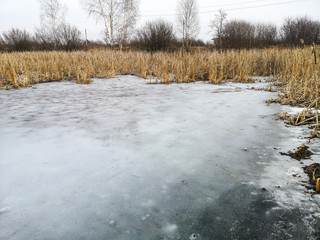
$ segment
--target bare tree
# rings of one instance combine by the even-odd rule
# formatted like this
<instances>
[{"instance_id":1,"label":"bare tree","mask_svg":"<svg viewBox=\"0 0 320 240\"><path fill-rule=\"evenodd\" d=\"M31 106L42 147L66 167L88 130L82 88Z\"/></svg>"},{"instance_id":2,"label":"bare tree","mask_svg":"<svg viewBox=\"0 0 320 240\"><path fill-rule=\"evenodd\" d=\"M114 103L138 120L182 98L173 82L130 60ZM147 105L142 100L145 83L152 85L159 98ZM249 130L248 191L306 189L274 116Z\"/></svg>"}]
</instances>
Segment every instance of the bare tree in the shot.
<instances>
[{"instance_id":1,"label":"bare tree","mask_svg":"<svg viewBox=\"0 0 320 240\"><path fill-rule=\"evenodd\" d=\"M254 40L255 36L255 26L252 24L248 22L239 20L235 20L228 22L225 26L222 35L222 44L224 48L248 48L253 47Z\"/></svg>"},{"instance_id":2,"label":"bare tree","mask_svg":"<svg viewBox=\"0 0 320 240\"><path fill-rule=\"evenodd\" d=\"M50 31L48 31L45 27L41 26L40 28L37 28L35 33L34 40L36 44L38 49L43 50L52 50L54 49L56 44L55 45Z\"/></svg>"},{"instance_id":3,"label":"bare tree","mask_svg":"<svg viewBox=\"0 0 320 240\"><path fill-rule=\"evenodd\" d=\"M104 30L106 43L110 45L112 49L117 41L122 48L123 43L128 37L130 31L133 27L135 25L138 14L138 0L82 0L81 2L88 12L90 16L91 15L96 17L97 21L103 20L105 29Z\"/></svg>"},{"instance_id":4,"label":"bare tree","mask_svg":"<svg viewBox=\"0 0 320 240\"><path fill-rule=\"evenodd\" d=\"M226 21L227 15L227 14L224 10L220 9L215 15L215 17L211 22L209 26L212 30L213 35L213 39L216 45L220 47L221 47L222 43L221 44L223 29Z\"/></svg>"},{"instance_id":5,"label":"bare tree","mask_svg":"<svg viewBox=\"0 0 320 240\"><path fill-rule=\"evenodd\" d=\"M287 18L284 23L281 30L282 30L282 39L284 43L292 45L299 45L303 39L304 44L310 45L311 44L315 43L319 40L320 30L320 22L318 21L314 21L310 19L307 17L299 17L295 18Z\"/></svg>"},{"instance_id":6,"label":"bare tree","mask_svg":"<svg viewBox=\"0 0 320 240\"><path fill-rule=\"evenodd\" d=\"M105 38L106 42L110 44L112 48L114 44L114 29L119 17L117 14L120 8L119 3L117 0L83 0L81 1L86 10L88 11L89 15L94 15L92 16L96 17L97 21L101 19L103 20L105 29L104 30Z\"/></svg>"},{"instance_id":7,"label":"bare tree","mask_svg":"<svg viewBox=\"0 0 320 240\"><path fill-rule=\"evenodd\" d=\"M81 32L75 27L68 24L62 24L58 27L57 32L57 33L59 41L59 47L60 47L66 51L70 51L78 49L81 45L82 43L81 36Z\"/></svg>"},{"instance_id":8,"label":"bare tree","mask_svg":"<svg viewBox=\"0 0 320 240\"><path fill-rule=\"evenodd\" d=\"M9 46L10 50L17 51L27 51L31 50L32 45L31 40L31 36L26 30L22 30L15 28L13 28L7 32L3 34L5 42L8 46Z\"/></svg>"},{"instance_id":9,"label":"bare tree","mask_svg":"<svg viewBox=\"0 0 320 240\"><path fill-rule=\"evenodd\" d=\"M5 48L5 43L1 35L0 36L0 51L3 51Z\"/></svg>"},{"instance_id":10,"label":"bare tree","mask_svg":"<svg viewBox=\"0 0 320 240\"><path fill-rule=\"evenodd\" d=\"M122 4L121 11L122 16L120 26L118 33L118 42L120 49L122 49L124 42L127 41L132 32L137 20L139 9L139 0L122 0Z\"/></svg>"},{"instance_id":11,"label":"bare tree","mask_svg":"<svg viewBox=\"0 0 320 240\"><path fill-rule=\"evenodd\" d=\"M57 36L58 38L57 33L58 26L64 23L64 20L66 11L66 7L61 4L59 0L39 0L40 4L41 12L40 18L41 20L41 24L40 29L37 29L36 38L38 39L42 39L42 41L52 43L55 49L58 41Z\"/></svg>"},{"instance_id":12,"label":"bare tree","mask_svg":"<svg viewBox=\"0 0 320 240\"><path fill-rule=\"evenodd\" d=\"M256 45L259 47L268 47L276 44L278 39L278 30L276 25L270 24L265 24L261 23L255 25L255 37Z\"/></svg>"},{"instance_id":13,"label":"bare tree","mask_svg":"<svg viewBox=\"0 0 320 240\"><path fill-rule=\"evenodd\" d=\"M138 29L136 41L140 49L143 49L148 51L152 53L152 52L159 51L163 51L167 49L175 39L173 28L172 24L170 23L160 19L152 22L147 22L139 31Z\"/></svg>"},{"instance_id":14,"label":"bare tree","mask_svg":"<svg viewBox=\"0 0 320 240\"><path fill-rule=\"evenodd\" d=\"M189 48L190 39L194 38L198 35L199 31L199 16L198 5L196 0L179 0L177 8L178 22L178 29L179 31L182 35L183 46L186 46L188 50Z\"/></svg>"}]
</instances>

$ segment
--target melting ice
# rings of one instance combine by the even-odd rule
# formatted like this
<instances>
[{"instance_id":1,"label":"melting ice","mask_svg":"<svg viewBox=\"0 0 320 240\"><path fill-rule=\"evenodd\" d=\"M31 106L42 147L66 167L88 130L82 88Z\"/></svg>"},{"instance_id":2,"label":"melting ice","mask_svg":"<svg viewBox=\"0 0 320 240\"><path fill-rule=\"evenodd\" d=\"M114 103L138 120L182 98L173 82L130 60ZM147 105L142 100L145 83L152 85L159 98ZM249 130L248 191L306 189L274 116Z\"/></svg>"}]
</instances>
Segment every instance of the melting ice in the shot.
<instances>
[{"instance_id":1,"label":"melting ice","mask_svg":"<svg viewBox=\"0 0 320 240\"><path fill-rule=\"evenodd\" d=\"M149 85L144 80L131 76L124 76L109 80L96 80L90 85L79 85L69 82L41 84L32 88L0 92L0 239L20 240L31 239L239 239L312 239L315 227L312 213L318 210L293 181L291 171L301 171L300 164L280 155L276 148L286 148L289 139L295 139L291 130L284 127L283 122L277 122L274 115L284 109L278 105L266 106L265 102L273 93L251 90L252 84L235 84L213 85L201 82L189 84Z\"/></svg>"}]
</instances>

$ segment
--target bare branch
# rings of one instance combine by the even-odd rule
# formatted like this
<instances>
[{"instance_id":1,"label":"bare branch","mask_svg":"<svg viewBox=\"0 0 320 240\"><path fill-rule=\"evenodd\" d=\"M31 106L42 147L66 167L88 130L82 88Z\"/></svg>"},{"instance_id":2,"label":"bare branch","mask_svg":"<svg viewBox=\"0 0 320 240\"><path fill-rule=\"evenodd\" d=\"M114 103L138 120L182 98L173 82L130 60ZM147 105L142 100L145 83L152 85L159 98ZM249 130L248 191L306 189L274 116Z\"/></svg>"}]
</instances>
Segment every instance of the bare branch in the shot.
<instances>
[{"instance_id":1,"label":"bare branch","mask_svg":"<svg viewBox=\"0 0 320 240\"><path fill-rule=\"evenodd\" d=\"M123 42L128 38L130 31L135 25L138 14L138 8L139 0L82 0L81 2L84 7L88 12L90 16L94 16L97 21L103 20L105 28L104 30L105 38L106 43L111 45L112 48L117 41L120 46L122 46Z\"/></svg>"},{"instance_id":2,"label":"bare branch","mask_svg":"<svg viewBox=\"0 0 320 240\"><path fill-rule=\"evenodd\" d=\"M47 34L46 38L51 39L49 42L51 41L54 46L56 47L58 39L57 32L58 26L64 23L65 15L67 10L65 6L61 4L59 0L39 0L40 4L41 13L40 17L41 21L41 29L37 31L39 36L42 34ZM42 39L46 36L41 36Z\"/></svg>"},{"instance_id":3,"label":"bare branch","mask_svg":"<svg viewBox=\"0 0 320 240\"><path fill-rule=\"evenodd\" d=\"M212 20L210 25L209 26L211 29L212 34L213 32L213 39L217 45L221 46L221 40L224 26L226 21L227 15L227 14L224 10L220 9L216 15L215 13L215 18Z\"/></svg>"},{"instance_id":4,"label":"bare branch","mask_svg":"<svg viewBox=\"0 0 320 240\"><path fill-rule=\"evenodd\" d=\"M175 38L172 24L164 20L159 19L154 21L145 23L145 24L137 33L137 37L136 42L138 43L139 47L140 48L152 52L150 53L157 51L163 51L169 48Z\"/></svg>"},{"instance_id":5,"label":"bare branch","mask_svg":"<svg viewBox=\"0 0 320 240\"><path fill-rule=\"evenodd\" d=\"M178 19L177 18L178 24L178 31L182 34L183 38L183 43L184 41L188 49L189 43L191 39L196 37L198 34L200 29L199 26L199 16L198 5L196 0L180 0L178 3L177 9Z\"/></svg>"},{"instance_id":6,"label":"bare branch","mask_svg":"<svg viewBox=\"0 0 320 240\"><path fill-rule=\"evenodd\" d=\"M31 50L31 35L25 30L21 30L16 28L12 28L11 30L3 34L5 42L9 47L11 50L18 51L27 51Z\"/></svg>"}]
</instances>

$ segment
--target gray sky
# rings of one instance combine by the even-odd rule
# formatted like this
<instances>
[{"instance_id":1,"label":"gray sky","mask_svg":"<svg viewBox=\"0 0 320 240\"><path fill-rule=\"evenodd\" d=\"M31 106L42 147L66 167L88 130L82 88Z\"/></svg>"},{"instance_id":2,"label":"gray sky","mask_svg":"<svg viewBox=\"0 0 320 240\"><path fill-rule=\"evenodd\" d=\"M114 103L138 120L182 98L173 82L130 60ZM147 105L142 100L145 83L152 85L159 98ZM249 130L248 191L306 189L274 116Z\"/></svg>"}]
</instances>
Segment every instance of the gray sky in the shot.
<instances>
[{"instance_id":1,"label":"gray sky","mask_svg":"<svg viewBox=\"0 0 320 240\"><path fill-rule=\"evenodd\" d=\"M222 8L228 12L228 19L242 19L254 22L268 22L281 25L283 19L289 16L303 16L307 15L314 20L320 20L320 0L198 0L201 32L198 37L206 41L210 39L209 30L208 26L216 11ZM0 33L8 30L13 27L17 27L23 29L33 32L36 27L40 25L40 10L38 0L0 0ZM103 38L101 33L103 26L101 22L96 23L95 19L91 17L89 18L87 13L80 5L80 0L60 0L68 9L66 17L67 22L78 27L83 33L86 28L88 32L88 38L94 40ZM155 1L147 0L140 0L140 16L138 26L141 26L145 21L160 18L166 18L174 24L176 19L175 12L178 0L159 0Z\"/></svg>"}]
</instances>

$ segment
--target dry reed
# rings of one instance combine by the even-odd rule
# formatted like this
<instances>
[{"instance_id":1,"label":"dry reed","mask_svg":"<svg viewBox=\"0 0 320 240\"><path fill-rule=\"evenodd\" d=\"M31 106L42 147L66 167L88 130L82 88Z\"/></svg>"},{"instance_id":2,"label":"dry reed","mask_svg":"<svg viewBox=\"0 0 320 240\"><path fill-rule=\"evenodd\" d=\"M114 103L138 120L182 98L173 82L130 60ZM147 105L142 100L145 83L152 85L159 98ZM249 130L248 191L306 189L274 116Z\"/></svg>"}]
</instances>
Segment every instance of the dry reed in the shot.
<instances>
[{"instance_id":1,"label":"dry reed","mask_svg":"<svg viewBox=\"0 0 320 240\"><path fill-rule=\"evenodd\" d=\"M309 48L299 49L283 49L273 48L260 50L231 50L223 52L213 51L199 51L195 53L156 53L152 55L144 52L132 51L127 52L113 51L94 51L65 53L67 52L36 52L14 53L0 53L0 86L9 89L29 86L33 84L53 81L74 80L78 83L85 84L90 83L92 78L113 78L117 75L135 75L147 79L149 83L186 83L201 80L215 84L219 84L228 80L238 82L251 82L253 76L268 76L274 81L274 85L280 88L282 93L275 99L268 101L307 107L307 111L301 115L296 117L294 121L296 125L307 120L308 114L313 113L312 117L316 124L314 136L318 136L319 125L318 112L319 107L320 71L320 64L315 64L313 55Z\"/></svg>"},{"instance_id":2,"label":"dry reed","mask_svg":"<svg viewBox=\"0 0 320 240\"><path fill-rule=\"evenodd\" d=\"M123 52L101 51L77 52L68 53L62 52L38 52L16 53L0 53L0 77L2 84L15 87L20 87L37 83L54 81L69 80L76 80L80 83L89 83L88 79L95 78L111 78L117 75L122 75L131 74L146 78L158 79L158 83L189 82L203 80L218 84L230 80L238 82L250 82L252 76L268 76L273 75L277 72L280 72L281 77L289 77L289 72L283 70L287 67L290 68L295 65L295 59L288 50L268 49L270 50L249 50L218 52L201 51L192 54L170 53L157 53L152 55L142 52Z\"/></svg>"}]
</instances>

